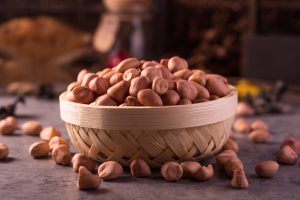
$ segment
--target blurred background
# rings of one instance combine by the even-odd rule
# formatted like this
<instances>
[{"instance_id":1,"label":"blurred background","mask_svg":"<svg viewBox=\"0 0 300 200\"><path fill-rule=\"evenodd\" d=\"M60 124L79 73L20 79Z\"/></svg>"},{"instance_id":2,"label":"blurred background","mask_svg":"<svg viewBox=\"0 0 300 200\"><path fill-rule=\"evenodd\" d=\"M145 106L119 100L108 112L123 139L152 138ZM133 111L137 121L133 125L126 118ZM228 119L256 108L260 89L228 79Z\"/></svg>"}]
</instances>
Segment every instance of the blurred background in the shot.
<instances>
[{"instance_id":1,"label":"blurred background","mask_svg":"<svg viewBox=\"0 0 300 200\"><path fill-rule=\"evenodd\" d=\"M122 59L133 56L142 59L158 59L175 55L179 55L187 59L192 68L203 68L210 72L219 73L227 76L253 78L270 81L282 80L290 84L299 84L300 64L300 0L294 0L156 0L21 0L0 0L0 86L6 86L13 82L23 82L23 86L27 83L47 84L66 83L71 82L82 67L97 71L108 66L114 66Z\"/></svg>"}]
</instances>

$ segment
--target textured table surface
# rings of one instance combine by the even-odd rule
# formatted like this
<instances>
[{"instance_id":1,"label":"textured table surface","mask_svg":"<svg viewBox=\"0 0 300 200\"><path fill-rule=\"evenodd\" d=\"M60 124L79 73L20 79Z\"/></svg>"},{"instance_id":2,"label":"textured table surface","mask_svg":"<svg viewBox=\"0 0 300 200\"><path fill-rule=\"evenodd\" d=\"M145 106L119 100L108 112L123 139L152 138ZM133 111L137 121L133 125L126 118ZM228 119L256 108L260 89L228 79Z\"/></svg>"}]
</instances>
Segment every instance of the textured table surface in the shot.
<instances>
[{"instance_id":1,"label":"textured table surface","mask_svg":"<svg viewBox=\"0 0 300 200\"><path fill-rule=\"evenodd\" d=\"M265 179L257 178L254 171L255 164L264 160L274 159L274 156L279 147L281 141L288 136L292 136L300 138L300 107L294 107L290 113L278 115L268 115L257 117L266 121L270 126L272 137L271 141L267 144L256 144L252 143L244 136L235 136L240 146L239 156L243 160L250 185L249 189L245 190L232 189L230 186L230 179L215 166L215 175L213 179L207 182L197 182L186 179L184 179L176 183L170 183L163 180L160 176L157 170L152 177L147 179L142 179L132 178L128 172L121 178L117 180L109 182L104 182L99 190L93 191L79 191L76 187L76 182L77 174L74 173L71 168L57 165L50 159L32 159L28 153L29 145L40 139L36 137L24 136L18 130L14 136L0 136L0 142L8 145L10 149L10 153L9 158L5 161L0 163L0 200L21 199L26 200L39 199L37 200L48 199L54 200L59 199L70 199L74 200L85 199L117 199L156 199L203 199L207 200L214 199L235 199L239 200L258 199L264 200L285 199L300 199L300 170L299 163L294 166L280 166L280 170L277 176L271 179ZM52 125L59 129L65 137L68 137L64 125L59 116L59 106L57 101L37 100L33 98L28 98L26 105L20 105L17 110L19 125L28 120L38 120L45 126ZM13 99L8 97L0 97L0 106L12 102ZM207 161L215 163L214 159ZM250 118L249 121L255 120Z\"/></svg>"}]
</instances>

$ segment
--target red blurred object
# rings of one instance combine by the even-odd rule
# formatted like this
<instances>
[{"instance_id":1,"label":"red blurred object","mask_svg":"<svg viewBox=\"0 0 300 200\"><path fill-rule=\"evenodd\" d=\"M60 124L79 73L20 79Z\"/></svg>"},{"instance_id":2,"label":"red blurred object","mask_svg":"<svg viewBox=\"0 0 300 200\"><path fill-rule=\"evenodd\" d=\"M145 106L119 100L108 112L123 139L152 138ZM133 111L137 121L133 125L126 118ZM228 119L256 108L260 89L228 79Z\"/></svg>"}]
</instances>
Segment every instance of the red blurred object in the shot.
<instances>
[{"instance_id":1,"label":"red blurred object","mask_svg":"<svg viewBox=\"0 0 300 200\"><path fill-rule=\"evenodd\" d=\"M123 60L129 57L129 55L128 54L123 52L120 52L115 55L109 56L108 59L108 65L111 69L112 68L122 61Z\"/></svg>"}]
</instances>

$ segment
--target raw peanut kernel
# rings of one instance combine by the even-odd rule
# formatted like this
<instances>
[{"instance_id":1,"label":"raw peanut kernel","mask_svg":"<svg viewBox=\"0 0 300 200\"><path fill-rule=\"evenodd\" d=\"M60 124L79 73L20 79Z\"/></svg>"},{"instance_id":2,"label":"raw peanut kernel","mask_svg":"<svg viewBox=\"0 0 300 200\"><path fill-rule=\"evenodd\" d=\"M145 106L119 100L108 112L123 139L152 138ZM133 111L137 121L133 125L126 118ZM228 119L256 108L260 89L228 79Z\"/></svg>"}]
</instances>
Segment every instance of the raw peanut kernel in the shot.
<instances>
[{"instance_id":1,"label":"raw peanut kernel","mask_svg":"<svg viewBox=\"0 0 300 200\"><path fill-rule=\"evenodd\" d=\"M94 105L97 106L116 106L119 104L107 94L103 94L105 95L100 96L95 100Z\"/></svg>"},{"instance_id":2,"label":"raw peanut kernel","mask_svg":"<svg viewBox=\"0 0 300 200\"><path fill-rule=\"evenodd\" d=\"M233 175L234 170L239 169L239 168L242 169L244 168L243 165L242 161L237 157L233 157L229 159L228 158L227 162L226 162L224 167L225 171L226 172L228 176L232 177Z\"/></svg>"},{"instance_id":3,"label":"raw peanut kernel","mask_svg":"<svg viewBox=\"0 0 300 200\"><path fill-rule=\"evenodd\" d=\"M190 75L188 79L189 81L193 81L203 86L205 86L206 82L206 73L204 71L200 70L195 70L192 75Z\"/></svg>"},{"instance_id":4,"label":"raw peanut kernel","mask_svg":"<svg viewBox=\"0 0 300 200\"><path fill-rule=\"evenodd\" d=\"M129 81L130 81L134 78L139 76L140 75L140 71L139 70L135 68L131 68L131 69L126 70L123 75L123 79Z\"/></svg>"},{"instance_id":5,"label":"raw peanut kernel","mask_svg":"<svg viewBox=\"0 0 300 200\"><path fill-rule=\"evenodd\" d=\"M138 92L144 89L150 88L150 82L146 77L142 76L139 77L135 77L137 78L132 79L131 84L129 90L129 94L132 96L137 96Z\"/></svg>"},{"instance_id":6,"label":"raw peanut kernel","mask_svg":"<svg viewBox=\"0 0 300 200\"><path fill-rule=\"evenodd\" d=\"M110 85L114 85L119 82L123 80L123 73L117 73L113 75L109 80Z\"/></svg>"},{"instance_id":7,"label":"raw peanut kernel","mask_svg":"<svg viewBox=\"0 0 300 200\"><path fill-rule=\"evenodd\" d=\"M254 142L257 143L264 143L268 142L271 136L269 132L266 130L261 129L257 129L253 131L249 134L249 139Z\"/></svg>"},{"instance_id":8,"label":"raw peanut kernel","mask_svg":"<svg viewBox=\"0 0 300 200\"><path fill-rule=\"evenodd\" d=\"M87 87L88 87L91 80L97 77L98 77L98 75L94 73L88 73L84 75L82 81L81 85Z\"/></svg>"},{"instance_id":9,"label":"raw peanut kernel","mask_svg":"<svg viewBox=\"0 0 300 200\"><path fill-rule=\"evenodd\" d=\"M68 146L67 146L63 144L59 145L56 145L52 151L52 158L55 162L57 164L65 165L69 165L72 157L70 152Z\"/></svg>"},{"instance_id":10,"label":"raw peanut kernel","mask_svg":"<svg viewBox=\"0 0 300 200\"><path fill-rule=\"evenodd\" d=\"M67 91L70 92L76 87L80 86L81 84L78 82L73 82L69 84L67 88Z\"/></svg>"},{"instance_id":11,"label":"raw peanut kernel","mask_svg":"<svg viewBox=\"0 0 300 200\"><path fill-rule=\"evenodd\" d=\"M130 83L127 81L124 80L114 85L110 88L108 89L107 94L110 96L120 104L124 102L124 99L128 96L129 86L130 88Z\"/></svg>"},{"instance_id":12,"label":"raw peanut kernel","mask_svg":"<svg viewBox=\"0 0 300 200\"><path fill-rule=\"evenodd\" d=\"M211 164L207 165L209 166L201 166L195 174L193 178L196 180L201 181L205 181L209 180L213 177L214 173L214 172L213 168Z\"/></svg>"},{"instance_id":13,"label":"raw peanut kernel","mask_svg":"<svg viewBox=\"0 0 300 200\"><path fill-rule=\"evenodd\" d=\"M175 57L170 58L168 62L168 69L173 73L182 69L186 69L188 68L188 64L186 60L177 56L173 56Z\"/></svg>"},{"instance_id":14,"label":"raw peanut kernel","mask_svg":"<svg viewBox=\"0 0 300 200\"><path fill-rule=\"evenodd\" d=\"M77 188L80 190L94 189L98 189L101 184L102 180L102 179L98 177L99 176L93 174L87 169L83 166L80 166L79 171L79 173L77 181Z\"/></svg>"},{"instance_id":15,"label":"raw peanut kernel","mask_svg":"<svg viewBox=\"0 0 300 200\"><path fill-rule=\"evenodd\" d=\"M127 70L133 68L138 68L140 65L140 61L138 59L134 58L128 58L122 61L116 66L116 70L117 72L121 72L123 73Z\"/></svg>"},{"instance_id":16,"label":"raw peanut kernel","mask_svg":"<svg viewBox=\"0 0 300 200\"><path fill-rule=\"evenodd\" d=\"M78 153L74 155L72 159L73 170L76 172L78 172L80 167L83 166L88 170L92 172L93 172L96 165L95 161L91 158L90 158L87 156L83 154L79 153Z\"/></svg>"},{"instance_id":17,"label":"raw peanut kernel","mask_svg":"<svg viewBox=\"0 0 300 200\"><path fill-rule=\"evenodd\" d=\"M160 95L162 95L166 93L168 89L168 81L165 79L161 77L158 77L154 79L152 85L152 89L157 93Z\"/></svg>"},{"instance_id":18,"label":"raw peanut kernel","mask_svg":"<svg viewBox=\"0 0 300 200\"><path fill-rule=\"evenodd\" d=\"M238 144L233 140L230 138L229 137L227 141L222 148L222 150L227 150L229 149L235 151L233 152L238 152L239 148Z\"/></svg>"},{"instance_id":19,"label":"raw peanut kernel","mask_svg":"<svg viewBox=\"0 0 300 200\"><path fill-rule=\"evenodd\" d=\"M77 82L80 83L82 83L84 75L88 73L88 70L86 69L82 69L78 74L77 78Z\"/></svg>"},{"instance_id":20,"label":"raw peanut kernel","mask_svg":"<svg viewBox=\"0 0 300 200\"><path fill-rule=\"evenodd\" d=\"M10 135L14 133L17 128L17 121L15 117L10 116L0 121L0 133L3 135Z\"/></svg>"},{"instance_id":21,"label":"raw peanut kernel","mask_svg":"<svg viewBox=\"0 0 300 200\"><path fill-rule=\"evenodd\" d=\"M249 133L251 129L250 126L250 125L245 119L241 118L238 119L234 122L233 129L235 132L240 133Z\"/></svg>"},{"instance_id":22,"label":"raw peanut kernel","mask_svg":"<svg viewBox=\"0 0 300 200\"><path fill-rule=\"evenodd\" d=\"M89 84L89 89L96 93L97 95L101 95L105 94L110 86L109 81L106 79L102 77L97 77L93 79L92 79Z\"/></svg>"},{"instance_id":23,"label":"raw peanut kernel","mask_svg":"<svg viewBox=\"0 0 300 200\"><path fill-rule=\"evenodd\" d=\"M23 133L26 135L36 136L40 136L39 135L42 130L43 129L41 124L39 122L35 121L28 121L23 124L21 128Z\"/></svg>"},{"instance_id":24,"label":"raw peanut kernel","mask_svg":"<svg viewBox=\"0 0 300 200\"><path fill-rule=\"evenodd\" d=\"M163 106L163 103L160 97L156 92L151 89L144 89L139 92L137 97L139 102L143 105L146 106Z\"/></svg>"},{"instance_id":25,"label":"raw peanut kernel","mask_svg":"<svg viewBox=\"0 0 300 200\"><path fill-rule=\"evenodd\" d=\"M290 146L296 153L299 153L300 151L300 141L294 138L289 138L287 139L282 143L280 148L284 147L286 145Z\"/></svg>"},{"instance_id":26,"label":"raw peanut kernel","mask_svg":"<svg viewBox=\"0 0 300 200\"><path fill-rule=\"evenodd\" d=\"M168 68L162 65L156 65L155 68L159 69L161 71L162 75L163 78L167 80L171 80L174 79L174 75L168 70Z\"/></svg>"},{"instance_id":27,"label":"raw peanut kernel","mask_svg":"<svg viewBox=\"0 0 300 200\"><path fill-rule=\"evenodd\" d=\"M49 145L51 152L55 146L63 144L69 147L69 145L66 139L60 136L55 136L51 138L49 142Z\"/></svg>"},{"instance_id":28,"label":"raw peanut kernel","mask_svg":"<svg viewBox=\"0 0 300 200\"><path fill-rule=\"evenodd\" d=\"M61 133L53 127L51 126L49 127L43 128L41 132L40 133L40 138L43 140L50 141L52 137L53 138L55 136L61 136Z\"/></svg>"},{"instance_id":29,"label":"raw peanut kernel","mask_svg":"<svg viewBox=\"0 0 300 200\"><path fill-rule=\"evenodd\" d=\"M112 180L118 178L122 175L123 171L123 168L118 162L114 161L108 161L101 164L98 169L98 173L99 177L103 179L104 180Z\"/></svg>"},{"instance_id":30,"label":"raw peanut kernel","mask_svg":"<svg viewBox=\"0 0 300 200\"><path fill-rule=\"evenodd\" d=\"M282 147L279 151L277 155L276 159L278 162L283 164L292 165L296 164L298 157L297 153L290 147L290 146L286 145Z\"/></svg>"},{"instance_id":31,"label":"raw peanut kernel","mask_svg":"<svg viewBox=\"0 0 300 200\"><path fill-rule=\"evenodd\" d=\"M161 168L161 174L165 180L166 179L168 181L175 182L180 180L183 174L183 170L180 164L179 164L175 162L166 162Z\"/></svg>"},{"instance_id":32,"label":"raw peanut kernel","mask_svg":"<svg viewBox=\"0 0 300 200\"><path fill-rule=\"evenodd\" d=\"M42 141L34 143L30 146L29 151L30 155L35 158L47 157L49 155L50 149L49 145L48 143L44 141Z\"/></svg>"},{"instance_id":33,"label":"raw peanut kernel","mask_svg":"<svg viewBox=\"0 0 300 200\"><path fill-rule=\"evenodd\" d=\"M219 97L223 97L229 94L230 90L229 86L221 79L214 76L207 76L206 88L208 89L209 93L213 95L217 95Z\"/></svg>"},{"instance_id":34,"label":"raw peanut kernel","mask_svg":"<svg viewBox=\"0 0 300 200\"><path fill-rule=\"evenodd\" d=\"M153 67L148 67L144 69L141 73L141 75L146 77L147 78L152 82L155 78L162 77L162 73L160 69Z\"/></svg>"},{"instance_id":35,"label":"raw peanut kernel","mask_svg":"<svg viewBox=\"0 0 300 200\"><path fill-rule=\"evenodd\" d=\"M201 166L202 165L198 162L194 161L188 161L181 163L181 166L183 170L183 177L186 178L192 178L194 176Z\"/></svg>"},{"instance_id":36,"label":"raw peanut kernel","mask_svg":"<svg viewBox=\"0 0 300 200\"><path fill-rule=\"evenodd\" d=\"M185 80L180 80L176 82L176 85L177 91L181 98L186 98L192 101L193 100L197 97L197 90L195 86L190 82Z\"/></svg>"},{"instance_id":37,"label":"raw peanut kernel","mask_svg":"<svg viewBox=\"0 0 300 200\"><path fill-rule=\"evenodd\" d=\"M279 169L279 166L277 162L273 161L264 161L256 165L255 170L257 175L261 177L268 178L270 178L276 175Z\"/></svg>"},{"instance_id":38,"label":"raw peanut kernel","mask_svg":"<svg viewBox=\"0 0 300 200\"><path fill-rule=\"evenodd\" d=\"M179 102L180 98L179 94L176 91L172 90L168 90L162 97L163 104L166 106L171 105L175 105Z\"/></svg>"},{"instance_id":39,"label":"raw peanut kernel","mask_svg":"<svg viewBox=\"0 0 300 200\"><path fill-rule=\"evenodd\" d=\"M66 96L67 100L78 103L87 104L88 104L94 101L94 95L92 91L88 88L84 86L77 86L79 87L75 87L71 92L68 92Z\"/></svg>"},{"instance_id":40,"label":"raw peanut kernel","mask_svg":"<svg viewBox=\"0 0 300 200\"><path fill-rule=\"evenodd\" d=\"M239 104L238 102L237 111L236 115L241 117L242 116L253 116L255 114L255 110L249 105L247 103L241 102Z\"/></svg>"},{"instance_id":41,"label":"raw peanut kernel","mask_svg":"<svg viewBox=\"0 0 300 200\"><path fill-rule=\"evenodd\" d=\"M226 150L225 150L220 153L216 158L217 162L220 166L224 167L225 163L231 158L233 157L237 157L237 156L236 152L230 149Z\"/></svg>"},{"instance_id":42,"label":"raw peanut kernel","mask_svg":"<svg viewBox=\"0 0 300 200\"><path fill-rule=\"evenodd\" d=\"M140 159L136 159L132 161L130 165L131 175L135 177L147 177L151 176L151 170L147 163L144 160Z\"/></svg>"},{"instance_id":43,"label":"raw peanut kernel","mask_svg":"<svg viewBox=\"0 0 300 200\"><path fill-rule=\"evenodd\" d=\"M251 126L251 130L255 130L260 129L268 131L267 130L269 129L268 125L264 122L260 120L255 120L257 121L252 122L250 126Z\"/></svg>"},{"instance_id":44,"label":"raw peanut kernel","mask_svg":"<svg viewBox=\"0 0 300 200\"><path fill-rule=\"evenodd\" d=\"M245 174L245 172L242 168L239 168L235 169L233 173L233 177L231 182L231 186L234 188L241 189L245 189L249 187L249 183Z\"/></svg>"},{"instance_id":45,"label":"raw peanut kernel","mask_svg":"<svg viewBox=\"0 0 300 200\"><path fill-rule=\"evenodd\" d=\"M181 78L187 80L189 76L193 73L191 70L187 69L182 69L178 71L177 71L173 74L175 78Z\"/></svg>"},{"instance_id":46,"label":"raw peanut kernel","mask_svg":"<svg viewBox=\"0 0 300 200\"><path fill-rule=\"evenodd\" d=\"M9 148L4 144L0 143L0 160L5 160L7 157L9 153Z\"/></svg>"},{"instance_id":47,"label":"raw peanut kernel","mask_svg":"<svg viewBox=\"0 0 300 200\"><path fill-rule=\"evenodd\" d=\"M179 105L187 105L192 104L191 100L184 98L185 99L180 99L178 103L176 104Z\"/></svg>"}]
</instances>

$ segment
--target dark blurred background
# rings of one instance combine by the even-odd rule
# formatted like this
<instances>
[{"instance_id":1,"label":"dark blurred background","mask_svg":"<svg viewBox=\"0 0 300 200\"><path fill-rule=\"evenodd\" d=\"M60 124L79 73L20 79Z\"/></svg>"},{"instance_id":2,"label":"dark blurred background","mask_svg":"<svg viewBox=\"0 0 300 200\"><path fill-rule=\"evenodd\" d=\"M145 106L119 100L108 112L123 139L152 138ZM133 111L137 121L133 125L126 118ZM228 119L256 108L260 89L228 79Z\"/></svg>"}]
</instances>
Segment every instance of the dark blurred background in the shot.
<instances>
[{"instance_id":1,"label":"dark blurred background","mask_svg":"<svg viewBox=\"0 0 300 200\"><path fill-rule=\"evenodd\" d=\"M229 76L239 76L273 81L281 79L293 84L299 84L300 64L300 0L294 0L161 0L157 1L143 0L81 0L0 0L0 84L5 85L13 81L25 81L41 83L64 83L72 81L76 73L83 67L96 71L108 66L112 66L127 57L133 56L143 59L158 59L175 55L179 55L187 59L192 68L204 68L208 71Z\"/></svg>"}]
</instances>

